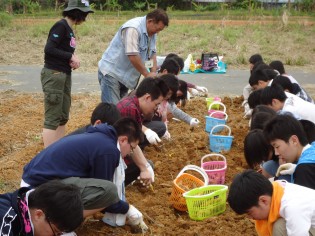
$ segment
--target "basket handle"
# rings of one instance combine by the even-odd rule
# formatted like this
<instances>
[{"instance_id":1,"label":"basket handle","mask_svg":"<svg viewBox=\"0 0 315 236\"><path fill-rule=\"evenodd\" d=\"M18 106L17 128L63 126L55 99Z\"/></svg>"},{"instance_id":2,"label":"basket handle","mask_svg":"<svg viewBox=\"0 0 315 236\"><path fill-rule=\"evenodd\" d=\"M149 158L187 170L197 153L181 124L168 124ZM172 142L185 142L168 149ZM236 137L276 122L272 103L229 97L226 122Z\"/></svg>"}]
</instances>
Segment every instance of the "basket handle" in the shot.
<instances>
[{"instance_id":1,"label":"basket handle","mask_svg":"<svg viewBox=\"0 0 315 236\"><path fill-rule=\"evenodd\" d=\"M226 166L226 160L225 156L224 156L220 154L208 154L204 156L203 156L201 160L201 166L204 162L204 159L211 156L218 156L222 158L225 163Z\"/></svg>"},{"instance_id":2,"label":"basket handle","mask_svg":"<svg viewBox=\"0 0 315 236\"><path fill-rule=\"evenodd\" d=\"M211 135L212 133L215 128L224 126L225 127L229 130L229 132L228 136L232 135L231 134L231 130L229 126L220 124L218 125L213 126L213 127L210 132Z\"/></svg>"},{"instance_id":3,"label":"basket handle","mask_svg":"<svg viewBox=\"0 0 315 236\"><path fill-rule=\"evenodd\" d=\"M215 101L213 102L209 105L208 110L210 110L211 109L213 105L219 105L223 107L223 112L226 112L226 107L223 103L218 101Z\"/></svg>"},{"instance_id":4,"label":"basket handle","mask_svg":"<svg viewBox=\"0 0 315 236\"><path fill-rule=\"evenodd\" d=\"M220 114L224 114L225 116L225 118L223 119L227 120L228 118L228 117L227 113L220 111L214 111L216 112L212 112L209 116L210 117L212 117L212 114L219 113Z\"/></svg>"},{"instance_id":5,"label":"basket handle","mask_svg":"<svg viewBox=\"0 0 315 236\"><path fill-rule=\"evenodd\" d=\"M207 186L209 181L209 179L207 173L206 174L205 170L198 166L194 165L186 165L179 173L176 178L177 178L184 173L184 172L188 170L192 170L198 172L200 174L201 174L204 179L204 184L205 182L204 186Z\"/></svg>"}]
</instances>

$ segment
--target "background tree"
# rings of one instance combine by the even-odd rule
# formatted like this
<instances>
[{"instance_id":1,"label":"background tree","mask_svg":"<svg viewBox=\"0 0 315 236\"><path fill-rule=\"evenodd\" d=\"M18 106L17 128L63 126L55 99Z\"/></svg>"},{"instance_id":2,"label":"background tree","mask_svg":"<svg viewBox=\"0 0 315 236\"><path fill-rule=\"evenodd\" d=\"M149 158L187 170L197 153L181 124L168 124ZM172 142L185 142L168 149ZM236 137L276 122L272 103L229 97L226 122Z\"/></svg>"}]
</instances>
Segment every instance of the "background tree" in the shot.
<instances>
[{"instance_id":1,"label":"background tree","mask_svg":"<svg viewBox=\"0 0 315 236\"><path fill-rule=\"evenodd\" d=\"M142 11L142 8L143 10L146 4L146 2L136 2L138 1L134 2L134 6L137 10Z\"/></svg>"}]
</instances>

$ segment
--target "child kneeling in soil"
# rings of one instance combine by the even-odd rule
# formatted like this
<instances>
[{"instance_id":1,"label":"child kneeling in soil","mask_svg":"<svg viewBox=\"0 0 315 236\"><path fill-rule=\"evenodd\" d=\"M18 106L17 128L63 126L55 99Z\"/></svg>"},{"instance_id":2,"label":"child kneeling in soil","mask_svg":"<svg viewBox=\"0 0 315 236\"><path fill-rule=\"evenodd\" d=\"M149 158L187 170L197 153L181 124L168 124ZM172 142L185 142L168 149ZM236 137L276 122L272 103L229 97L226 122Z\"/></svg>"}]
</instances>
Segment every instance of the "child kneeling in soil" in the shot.
<instances>
[{"instance_id":1,"label":"child kneeling in soil","mask_svg":"<svg viewBox=\"0 0 315 236\"><path fill-rule=\"evenodd\" d=\"M143 231L148 229L143 220L142 213L126 201L124 182L125 178L123 158L131 152L142 139L141 129L137 122L130 118L122 118L112 126L105 124L100 124L94 127L89 127L86 133L64 137L42 151L38 154L24 167L22 176L21 187L29 187L33 188L38 186L53 179L57 179L66 184L73 184L80 188L83 205L83 213L84 217L90 216L98 212L106 213L102 220L106 223L115 226L121 226L127 224L136 229L140 227Z\"/></svg>"},{"instance_id":2,"label":"child kneeling in soil","mask_svg":"<svg viewBox=\"0 0 315 236\"><path fill-rule=\"evenodd\" d=\"M247 170L235 177L230 187L228 198L228 202L231 208L238 214L246 214L251 218L255 220L255 224L256 230L259 236L272 236L286 235L290 236L305 235L315 235L315 206L313 202L315 198L315 190L298 185L285 182L280 182L276 181L272 183L265 177L253 170Z\"/></svg>"}]
</instances>

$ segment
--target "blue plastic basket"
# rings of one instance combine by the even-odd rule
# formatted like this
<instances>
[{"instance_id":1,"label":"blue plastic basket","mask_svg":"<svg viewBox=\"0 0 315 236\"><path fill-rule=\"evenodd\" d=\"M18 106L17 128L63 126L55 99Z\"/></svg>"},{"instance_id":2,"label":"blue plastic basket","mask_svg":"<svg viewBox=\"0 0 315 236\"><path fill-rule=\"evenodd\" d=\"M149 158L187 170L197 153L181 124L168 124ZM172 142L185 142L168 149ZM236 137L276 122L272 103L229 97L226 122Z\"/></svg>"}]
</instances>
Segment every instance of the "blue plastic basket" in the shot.
<instances>
[{"instance_id":1,"label":"blue plastic basket","mask_svg":"<svg viewBox=\"0 0 315 236\"><path fill-rule=\"evenodd\" d=\"M206 132L211 132L212 128L217 125L225 125L228 118L228 115L224 112L221 111L211 112L210 116L206 116L206 129L205 127ZM226 118L220 118L212 117L216 115L214 114L219 114L224 116ZM218 127L215 131L214 133L222 131L224 127Z\"/></svg>"},{"instance_id":2,"label":"blue plastic basket","mask_svg":"<svg viewBox=\"0 0 315 236\"><path fill-rule=\"evenodd\" d=\"M218 125L213 127L209 135L210 149L212 151L218 153L222 151L229 151L231 147L234 137L232 136L231 135L231 130L229 126L225 125ZM222 129L226 128L229 130L229 134L225 136L226 135L214 135L213 132L214 130L219 129L224 130Z\"/></svg>"}]
</instances>

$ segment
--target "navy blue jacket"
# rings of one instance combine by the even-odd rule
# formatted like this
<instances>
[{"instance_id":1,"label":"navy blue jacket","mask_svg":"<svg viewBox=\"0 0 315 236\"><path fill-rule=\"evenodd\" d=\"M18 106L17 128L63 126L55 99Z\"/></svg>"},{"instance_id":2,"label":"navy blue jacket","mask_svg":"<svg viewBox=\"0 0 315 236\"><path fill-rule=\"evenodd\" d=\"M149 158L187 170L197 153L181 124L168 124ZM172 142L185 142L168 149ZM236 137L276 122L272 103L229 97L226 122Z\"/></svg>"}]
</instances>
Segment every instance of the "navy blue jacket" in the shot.
<instances>
[{"instance_id":1,"label":"navy blue jacket","mask_svg":"<svg viewBox=\"0 0 315 236\"><path fill-rule=\"evenodd\" d=\"M86 133L75 135L67 136L54 143L45 149L32 159L24 168L22 179L27 183L33 187L35 187L48 181L54 179L64 179L70 177L93 178L111 181L113 180L113 175L119 163L120 156L120 152L117 147L117 139L116 132L113 127L106 124L101 124L94 127L92 126L88 128Z\"/></svg>"},{"instance_id":2,"label":"navy blue jacket","mask_svg":"<svg viewBox=\"0 0 315 236\"><path fill-rule=\"evenodd\" d=\"M6 235L13 236L18 235L29 236L33 235L32 229L28 226L28 232L27 232L22 215L22 213L19 207L18 206L18 200L25 197L26 192L30 189L26 188L22 188L12 193L1 194L0 197L0 235ZM28 215L28 212L23 213Z\"/></svg>"}]
</instances>

